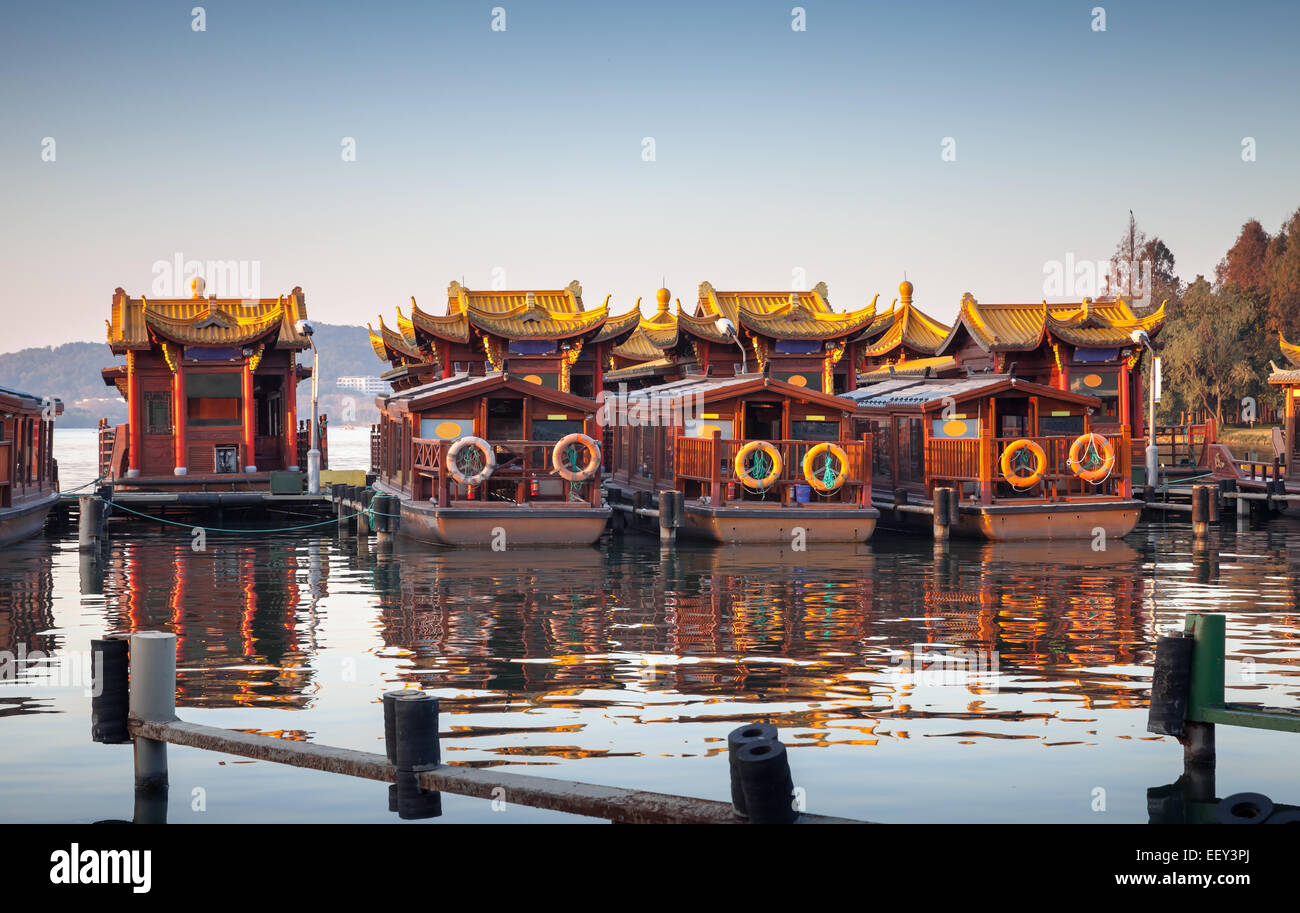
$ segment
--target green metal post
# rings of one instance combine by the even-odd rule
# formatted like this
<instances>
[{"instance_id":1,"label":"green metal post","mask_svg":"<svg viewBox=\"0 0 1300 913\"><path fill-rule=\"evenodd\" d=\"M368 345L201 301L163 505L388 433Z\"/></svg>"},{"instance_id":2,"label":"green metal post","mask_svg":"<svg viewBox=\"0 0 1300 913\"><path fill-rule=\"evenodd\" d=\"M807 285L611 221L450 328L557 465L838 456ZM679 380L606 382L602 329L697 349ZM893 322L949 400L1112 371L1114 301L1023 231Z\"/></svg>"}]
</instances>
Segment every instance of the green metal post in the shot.
<instances>
[{"instance_id":1,"label":"green metal post","mask_svg":"<svg viewBox=\"0 0 1300 913\"><path fill-rule=\"evenodd\" d=\"M1188 614L1184 629L1195 638L1191 667L1187 720L1184 730L1185 765L1213 766L1215 762L1215 724L1207 721L1207 713L1223 709L1225 692L1225 617L1221 614Z\"/></svg>"}]
</instances>

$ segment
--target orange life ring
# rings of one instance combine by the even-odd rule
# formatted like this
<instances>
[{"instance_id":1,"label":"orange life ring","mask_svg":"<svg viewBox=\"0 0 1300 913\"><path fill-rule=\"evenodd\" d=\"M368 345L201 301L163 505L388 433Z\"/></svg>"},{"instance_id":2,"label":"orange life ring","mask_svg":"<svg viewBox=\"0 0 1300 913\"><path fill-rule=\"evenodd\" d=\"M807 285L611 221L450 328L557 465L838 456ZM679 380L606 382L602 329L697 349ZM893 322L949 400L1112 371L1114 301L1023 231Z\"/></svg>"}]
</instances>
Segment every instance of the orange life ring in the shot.
<instances>
[{"instance_id":1,"label":"orange life ring","mask_svg":"<svg viewBox=\"0 0 1300 913\"><path fill-rule=\"evenodd\" d=\"M496 467L496 460L494 450L488 442L478 437L467 435L456 440L447 451L446 464L447 471L458 484L473 488L481 484L491 477ZM457 457L467 447L473 447L483 455L483 468L476 473L468 476L459 468Z\"/></svg>"},{"instance_id":2,"label":"orange life ring","mask_svg":"<svg viewBox=\"0 0 1300 913\"><path fill-rule=\"evenodd\" d=\"M802 462L802 474L813 489L823 494L834 493L847 479L848 457L844 450L831 442L822 442L808 450ZM838 468L833 479L828 483L813 470L813 459L825 452L838 461Z\"/></svg>"},{"instance_id":3,"label":"orange life ring","mask_svg":"<svg viewBox=\"0 0 1300 913\"><path fill-rule=\"evenodd\" d=\"M765 441L751 441L738 451L733 463L735 474L745 487L757 491L768 489L780 476L783 468L783 462L779 451L771 444ZM769 472L761 478L753 477L745 466L746 457L760 450L769 456L772 465Z\"/></svg>"},{"instance_id":4,"label":"orange life ring","mask_svg":"<svg viewBox=\"0 0 1300 913\"><path fill-rule=\"evenodd\" d=\"M1099 434L1089 432L1081 435L1072 443L1068 456L1067 463L1078 477L1088 482L1096 484L1105 480L1113 470L1116 458L1114 450L1107 438ZM1089 470L1083 469L1083 454L1089 446L1103 459L1101 465Z\"/></svg>"},{"instance_id":5,"label":"orange life ring","mask_svg":"<svg viewBox=\"0 0 1300 913\"><path fill-rule=\"evenodd\" d=\"M1037 443L1026 439L1019 439L1008 445L1003 452L1000 461L1000 470L1006 481L1018 488L1028 488L1040 482L1047 467L1047 461L1045 453ZM1026 449L1034 456L1034 471L1028 475L1023 475L1012 471L1011 461L1020 451Z\"/></svg>"},{"instance_id":6,"label":"orange life ring","mask_svg":"<svg viewBox=\"0 0 1300 913\"><path fill-rule=\"evenodd\" d=\"M555 445L552 452L552 465L556 473L569 482L583 482L594 476L601 468L601 455L599 445L590 437L581 433L572 433L560 439ZM580 470L574 470L564 464L563 455L566 449L575 444L583 446L588 454L587 464Z\"/></svg>"}]
</instances>

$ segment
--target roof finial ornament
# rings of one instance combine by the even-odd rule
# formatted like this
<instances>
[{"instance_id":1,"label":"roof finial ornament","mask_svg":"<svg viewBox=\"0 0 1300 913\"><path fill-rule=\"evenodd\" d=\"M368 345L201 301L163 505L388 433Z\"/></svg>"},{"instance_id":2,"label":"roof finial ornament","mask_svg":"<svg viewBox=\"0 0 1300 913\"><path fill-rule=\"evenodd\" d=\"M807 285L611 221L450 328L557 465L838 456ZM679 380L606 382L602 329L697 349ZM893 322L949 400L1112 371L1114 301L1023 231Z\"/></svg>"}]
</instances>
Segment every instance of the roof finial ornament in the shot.
<instances>
[{"instance_id":1,"label":"roof finial ornament","mask_svg":"<svg viewBox=\"0 0 1300 913\"><path fill-rule=\"evenodd\" d=\"M191 299L200 299L204 297L205 285L205 279L200 275L196 275L190 279Z\"/></svg>"},{"instance_id":2,"label":"roof finial ornament","mask_svg":"<svg viewBox=\"0 0 1300 913\"><path fill-rule=\"evenodd\" d=\"M668 313L669 306L671 299L671 292L665 287L661 287L656 291L657 311L657 315Z\"/></svg>"},{"instance_id":3,"label":"roof finial ornament","mask_svg":"<svg viewBox=\"0 0 1300 913\"><path fill-rule=\"evenodd\" d=\"M913 287L912 283L906 279L906 271L905 277L902 283L900 283L899 290L901 302L903 306L910 306L912 301Z\"/></svg>"}]
</instances>

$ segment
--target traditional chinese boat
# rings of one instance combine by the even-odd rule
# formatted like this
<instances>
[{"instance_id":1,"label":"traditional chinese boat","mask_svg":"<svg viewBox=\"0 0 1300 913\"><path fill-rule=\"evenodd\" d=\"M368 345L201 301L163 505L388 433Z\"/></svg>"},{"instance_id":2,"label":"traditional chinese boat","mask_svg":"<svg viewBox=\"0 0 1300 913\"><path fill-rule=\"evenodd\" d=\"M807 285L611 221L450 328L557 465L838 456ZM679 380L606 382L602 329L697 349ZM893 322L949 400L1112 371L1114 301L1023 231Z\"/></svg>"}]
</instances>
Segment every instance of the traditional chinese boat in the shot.
<instances>
[{"instance_id":1,"label":"traditional chinese boat","mask_svg":"<svg viewBox=\"0 0 1300 913\"><path fill-rule=\"evenodd\" d=\"M953 533L995 540L1101 539L1130 533L1140 517L1141 503L1132 497L1131 444L1127 426L1106 434L1095 431L1091 417L1103 408L1099 398L1025 380L1010 374L973 373L962 377L900 376L870 384L843 396L856 405L855 433L872 435L872 501L882 512L882 524L893 529L933 529L936 488L953 491L956 517L949 516Z\"/></svg>"},{"instance_id":2,"label":"traditional chinese boat","mask_svg":"<svg viewBox=\"0 0 1300 913\"><path fill-rule=\"evenodd\" d=\"M509 370L476 374L465 371L376 398L381 416L375 429L372 456L376 490L400 497L400 534L439 546L479 546L501 551L522 546L591 545L602 533L611 512L602 502L595 401L537 383Z\"/></svg>"},{"instance_id":3,"label":"traditional chinese boat","mask_svg":"<svg viewBox=\"0 0 1300 913\"><path fill-rule=\"evenodd\" d=\"M48 513L59 500L58 467L53 455L53 417L63 412L63 403L56 399L48 400L0 386L0 547L41 533Z\"/></svg>"},{"instance_id":4,"label":"traditional chinese boat","mask_svg":"<svg viewBox=\"0 0 1300 913\"><path fill-rule=\"evenodd\" d=\"M607 392L601 417L612 437L606 486L610 502L631 525L648 527L646 508L664 489L682 492L682 535L718 543L862 542L872 535L879 513L870 504L871 438L850 436L852 407L836 396L774 377L767 371L723 377L693 374L672 382L634 391Z\"/></svg>"},{"instance_id":5,"label":"traditional chinese boat","mask_svg":"<svg viewBox=\"0 0 1300 913\"><path fill-rule=\"evenodd\" d=\"M117 389L128 403L128 422L121 426L100 425L100 474L119 490L154 491L270 491L271 472L305 470L310 423L297 421L297 386L312 370L296 363L296 353L311 344L300 328L307 312L301 288L276 298L246 300L203 297L203 280L195 279L190 299L133 299L120 288L114 292L107 336L113 354L125 356L125 364L103 369L104 383ZM323 467L327 466L323 421L320 438Z\"/></svg>"}]
</instances>

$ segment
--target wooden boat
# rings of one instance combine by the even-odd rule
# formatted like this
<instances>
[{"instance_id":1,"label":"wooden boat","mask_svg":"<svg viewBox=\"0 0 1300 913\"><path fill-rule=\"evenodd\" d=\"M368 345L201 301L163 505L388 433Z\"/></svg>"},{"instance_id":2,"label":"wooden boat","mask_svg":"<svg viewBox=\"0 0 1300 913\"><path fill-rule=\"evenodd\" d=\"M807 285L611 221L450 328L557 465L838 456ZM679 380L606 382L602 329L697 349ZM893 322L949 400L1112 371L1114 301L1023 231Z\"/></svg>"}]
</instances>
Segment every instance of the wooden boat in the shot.
<instances>
[{"instance_id":1,"label":"wooden boat","mask_svg":"<svg viewBox=\"0 0 1300 913\"><path fill-rule=\"evenodd\" d=\"M682 534L716 543L862 542L872 535L879 513L870 505L871 438L849 438L852 407L833 395L777 379L765 372L721 377L695 374L664 385L615 394L606 391L601 415L611 434L606 486L612 506L627 508L647 503L669 488L684 494ZM619 514L634 526L649 527L645 516L620 510Z\"/></svg>"},{"instance_id":2,"label":"wooden boat","mask_svg":"<svg viewBox=\"0 0 1300 913\"><path fill-rule=\"evenodd\" d=\"M591 544L601 535L611 512L601 499L599 437L595 422L596 402L501 371L475 375L465 372L376 398L381 413L372 454L377 490L400 497L400 534L440 546L490 547L499 552L517 547Z\"/></svg>"},{"instance_id":3,"label":"wooden boat","mask_svg":"<svg viewBox=\"0 0 1300 913\"><path fill-rule=\"evenodd\" d=\"M882 523L895 529L932 529L935 488L952 488L959 503L953 533L995 540L1097 539L1099 529L1109 538L1125 536L1135 528L1142 505L1132 495L1130 439L1127 428L1091 439L1091 414L1102 405L1097 398L1019 379L1011 374L971 374L965 377L895 377L843 395L856 406L855 433L870 433L873 441L873 502L882 512Z\"/></svg>"},{"instance_id":4,"label":"wooden boat","mask_svg":"<svg viewBox=\"0 0 1300 913\"><path fill-rule=\"evenodd\" d=\"M63 412L63 403L56 399L48 400L0 386L0 547L41 533L49 511L59 500L58 469L53 454L53 418Z\"/></svg>"},{"instance_id":5,"label":"wooden boat","mask_svg":"<svg viewBox=\"0 0 1300 913\"><path fill-rule=\"evenodd\" d=\"M302 325L307 315L304 295L300 287L280 297L250 300L204 297L202 279L194 279L191 298L161 299L132 298L120 288L114 291L107 339L114 354L124 356L126 362L101 371L105 384L117 388L128 404L128 423L118 426L100 425L100 475L120 490L153 491L270 491L272 471L305 472L310 423L297 420L297 386L312 370L296 363L296 353L311 345ZM320 420L321 467L328 467L324 420Z\"/></svg>"}]
</instances>

